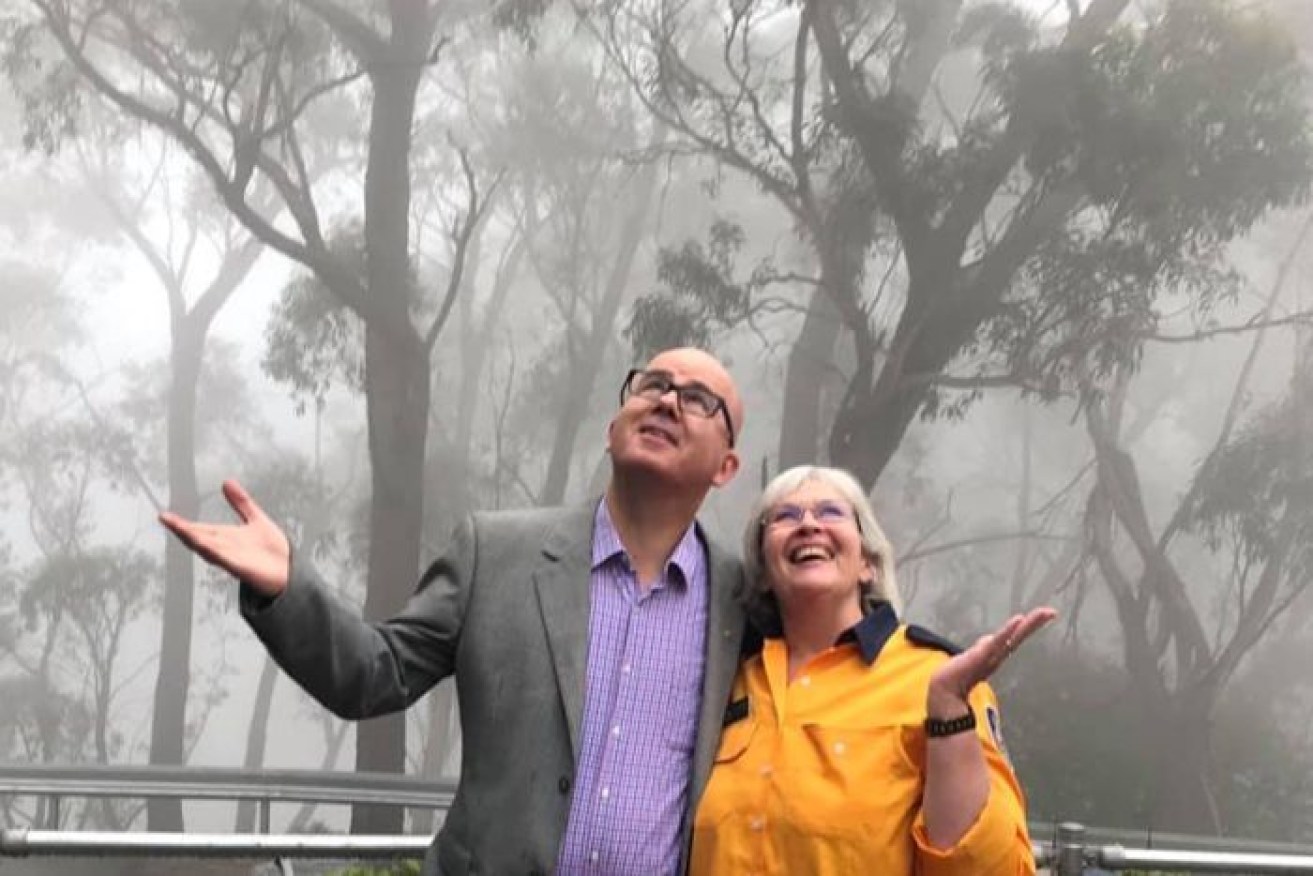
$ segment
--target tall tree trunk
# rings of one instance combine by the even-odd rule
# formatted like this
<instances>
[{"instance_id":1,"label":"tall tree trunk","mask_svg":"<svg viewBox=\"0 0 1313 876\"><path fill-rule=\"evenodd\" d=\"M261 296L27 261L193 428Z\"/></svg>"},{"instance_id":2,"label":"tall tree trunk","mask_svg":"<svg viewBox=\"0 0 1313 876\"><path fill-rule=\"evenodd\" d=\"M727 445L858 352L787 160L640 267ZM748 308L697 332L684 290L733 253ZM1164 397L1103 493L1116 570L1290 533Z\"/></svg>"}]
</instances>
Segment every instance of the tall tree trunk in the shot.
<instances>
[{"instance_id":1,"label":"tall tree trunk","mask_svg":"<svg viewBox=\"0 0 1313 876\"><path fill-rule=\"evenodd\" d=\"M325 772L336 771L342 748L350 725L343 721L335 721L329 725L327 744L320 763L320 771ZM316 801L304 801L289 821L285 832L292 834L304 833L321 804Z\"/></svg>"},{"instance_id":2,"label":"tall tree trunk","mask_svg":"<svg viewBox=\"0 0 1313 876\"><path fill-rule=\"evenodd\" d=\"M162 637L152 716L150 764L181 765L184 757L186 708L190 677L190 649L193 623L194 567L192 554L177 539L166 536ZM167 441L170 509L188 519L199 517L200 500L195 467L195 425L196 397L202 352L204 331L189 330L184 318L175 314L170 363L171 380L168 394ZM148 830L178 832L184 829L180 800L151 798L147 807Z\"/></svg>"},{"instance_id":3,"label":"tall tree trunk","mask_svg":"<svg viewBox=\"0 0 1313 876\"><path fill-rule=\"evenodd\" d=\"M427 3L392 3L391 63L374 67L369 152L365 183L366 275L370 308L365 341L365 382L371 472L370 531L364 616L370 620L382 620L398 611L412 590L418 573L423 509L422 485L430 399L429 353L412 321L409 261L410 148L416 94L432 31ZM404 772L405 717L394 715L360 723L357 734L356 769L360 771ZM400 807L358 806L353 809L351 828L353 833L400 833L405 814Z\"/></svg>"},{"instance_id":4,"label":"tall tree trunk","mask_svg":"<svg viewBox=\"0 0 1313 876\"><path fill-rule=\"evenodd\" d=\"M858 364L830 436L831 461L850 470L866 488L870 490L888 464L935 386L932 377L939 376L972 339L979 327L994 310L1011 274L974 281L966 294L945 295L939 287L961 288L962 278L953 266L955 254L945 253L946 264L920 268L909 264L908 298L882 363L875 360L879 351L858 341Z\"/></svg>"},{"instance_id":5,"label":"tall tree trunk","mask_svg":"<svg viewBox=\"0 0 1313 876\"><path fill-rule=\"evenodd\" d=\"M492 329L501 322L499 318L518 273L523 256L527 248L527 236L519 235L493 282L493 288L475 329L464 334L460 340L462 345L462 370L459 392L455 442L458 456L468 471L472 447L473 430L478 402L482 399L479 391L488 354L493 348Z\"/></svg>"},{"instance_id":6,"label":"tall tree trunk","mask_svg":"<svg viewBox=\"0 0 1313 876\"><path fill-rule=\"evenodd\" d=\"M1211 719L1215 697L1193 691L1177 692L1169 701L1159 701L1150 714L1156 715L1155 725L1149 731L1156 744L1155 771L1150 798L1149 824L1152 830L1183 833L1221 835L1223 827L1211 779Z\"/></svg>"},{"instance_id":7,"label":"tall tree trunk","mask_svg":"<svg viewBox=\"0 0 1313 876\"><path fill-rule=\"evenodd\" d=\"M822 419L822 402L826 380L833 374L835 348L841 335L842 321L829 293L822 287L812 292L801 330L788 355L783 396L778 453L778 469L782 470L796 465L816 463L820 458Z\"/></svg>"},{"instance_id":8,"label":"tall tree trunk","mask_svg":"<svg viewBox=\"0 0 1313 876\"><path fill-rule=\"evenodd\" d=\"M1031 510L1034 416L1032 407L1027 404L1022 406L1021 417L1020 452L1021 474L1017 488L1016 507L1016 526L1018 534L1027 531L1031 524ZM1009 613L1016 613L1026 609L1025 599L1031 564L1030 539L1023 537L1017 541L1009 598Z\"/></svg>"},{"instance_id":9,"label":"tall tree trunk","mask_svg":"<svg viewBox=\"0 0 1313 876\"><path fill-rule=\"evenodd\" d=\"M278 674L277 666L266 651L263 662L255 699L247 732L246 748L243 761L244 769L253 770L263 766L265 757L268 723L270 718L275 684ZM249 800L241 800L238 805L234 830L239 833L249 833L255 830L256 802Z\"/></svg>"},{"instance_id":10,"label":"tall tree trunk","mask_svg":"<svg viewBox=\"0 0 1313 876\"><path fill-rule=\"evenodd\" d=\"M585 420L603 357L614 332L614 325L624 298L636 253L643 236L656 184L656 164L648 163L637 181L637 195L621 230L619 248L608 277L601 304L596 310L587 336L571 359L571 372L564 388L566 392L556 426L551 456L540 502L547 505L559 505L564 499L579 429ZM664 132L660 130L654 138L654 147L664 138Z\"/></svg>"}]
</instances>

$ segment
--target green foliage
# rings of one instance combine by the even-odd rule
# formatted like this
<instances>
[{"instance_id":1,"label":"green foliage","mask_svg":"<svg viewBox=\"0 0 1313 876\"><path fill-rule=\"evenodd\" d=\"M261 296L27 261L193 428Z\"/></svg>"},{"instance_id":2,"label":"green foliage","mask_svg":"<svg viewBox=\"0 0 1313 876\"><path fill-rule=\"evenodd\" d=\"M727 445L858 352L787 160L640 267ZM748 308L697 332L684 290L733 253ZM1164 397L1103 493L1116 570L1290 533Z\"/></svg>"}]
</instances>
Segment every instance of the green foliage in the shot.
<instances>
[{"instance_id":1,"label":"green foliage","mask_svg":"<svg viewBox=\"0 0 1313 876\"><path fill-rule=\"evenodd\" d=\"M1304 385L1303 390L1258 413L1227 445L1200 467L1192 494L1195 498L1188 509L1187 524L1215 550L1224 545L1233 545L1240 570L1260 567L1275 558L1287 538L1294 554L1287 558L1293 578L1307 580L1313 569L1313 439L1309 393ZM1295 526L1293 537L1284 530Z\"/></svg>"},{"instance_id":2,"label":"green foliage","mask_svg":"<svg viewBox=\"0 0 1313 876\"><path fill-rule=\"evenodd\" d=\"M1047 399L1074 385L1077 374L1098 379L1120 365L1137 365L1145 339L1156 331L1161 317L1160 301L1170 295L1185 301L1197 325L1207 325L1218 303L1234 299L1239 282L1227 265L1226 245L1269 211L1305 201L1313 175L1313 146L1304 87L1308 80L1288 35L1260 12L1221 0L1177 1L1143 27L1116 28L1087 59L1060 47L1000 54L990 81L1014 130L1030 132L1024 166L1042 192L1080 191L1082 204L1027 256L1001 307L986 320L967 353L999 356L1010 371ZM958 177L963 169L941 156L932 173ZM1013 29L1007 44L1025 45L1025 38ZM979 151L969 135L959 151Z\"/></svg>"},{"instance_id":3,"label":"green foliage","mask_svg":"<svg viewBox=\"0 0 1313 876\"><path fill-rule=\"evenodd\" d=\"M530 50L536 49L538 42L537 31L541 21L552 4L552 0L498 0L493 9L492 20L495 26L508 31L515 35Z\"/></svg>"},{"instance_id":4,"label":"green foliage","mask_svg":"<svg viewBox=\"0 0 1313 876\"><path fill-rule=\"evenodd\" d=\"M662 349L686 345L709 347L716 332L737 324L747 317L750 305L750 286L732 281L734 262L746 239L740 225L719 217L709 229L707 245L689 239L679 249L663 248L658 255L658 278L666 287L636 299L624 336L631 342L638 358L645 358Z\"/></svg>"},{"instance_id":5,"label":"green foliage","mask_svg":"<svg viewBox=\"0 0 1313 876\"><path fill-rule=\"evenodd\" d=\"M311 402L318 408L334 386L342 386L356 393L364 391L365 368L364 355L364 326L359 317L330 292L316 275L302 272L287 284L273 310L265 331L265 352L260 365L270 377L290 388L298 413L304 413ZM351 226L335 238L331 245L334 255L363 275L364 253L363 228Z\"/></svg>"},{"instance_id":6,"label":"green foliage","mask_svg":"<svg viewBox=\"0 0 1313 876\"><path fill-rule=\"evenodd\" d=\"M974 46L979 49L991 74L996 75L1011 58L1034 47L1039 36L1034 16L1010 2L983 2L973 5L965 11L954 35L954 43L960 47Z\"/></svg>"},{"instance_id":7,"label":"green foliage","mask_svg":"<svg viewBox=\"0 0 1313 876\"><path fill-rule=\"evenodd\" d=\"M22 591L19 604L21 613L29 628L34 628L40 618L66 614L76 616L86 625L108 635L122 615L131 616L146 597L149 588L159 580L160 572L156 559L139 551L121 548L96 548L81 552L56 554L41 563Z\"/></svg>"},{"instance_id":8,"label":"green foliage","mask_svg":"<svg viewBox=\"0 0 1313 876\"><path fill-rule=\"evenodd\" d=\"M79 134L78 119L83 108L84 98L75 69L62 56L40 24L12 14L0 20L0 66L13 92L21 101L23 126L22 141L24 148L53 155L65 139Z\"/></svg>"},{"instance_id":9,"label":"green foliage","mask_svg":"<svg viewBox=\"0 0 1313 876\"><path fill-rule=\"evenodd\" d=\"M200 128L202 118L229 126L229 134L262 123L275 130L269 119L255 119L253 111L270 112L267 89L272 77L278 80L279 96L273 111L304 113L324 82L341 76L343 68L354 63L319 17L281 0L251 0L236 4L189 0L179 3L162 0L138 0L110 17L94 3L53 4L41 22L16 12L0 21L4 47L0 65L23 106L24 144L54 154L65 140L86 134L83 116L92 92L53 37L52 26L66 31L69 41L120 52L119 61L141 65L144 75L137 83L113 82L149 104L168 106ZM196 102L172 104L183 92L190 92ZM114 81L118 70L111 64L102 68ZM233 143L234 149L245 149L247 144Z\"/></svg>"}]
</instances>

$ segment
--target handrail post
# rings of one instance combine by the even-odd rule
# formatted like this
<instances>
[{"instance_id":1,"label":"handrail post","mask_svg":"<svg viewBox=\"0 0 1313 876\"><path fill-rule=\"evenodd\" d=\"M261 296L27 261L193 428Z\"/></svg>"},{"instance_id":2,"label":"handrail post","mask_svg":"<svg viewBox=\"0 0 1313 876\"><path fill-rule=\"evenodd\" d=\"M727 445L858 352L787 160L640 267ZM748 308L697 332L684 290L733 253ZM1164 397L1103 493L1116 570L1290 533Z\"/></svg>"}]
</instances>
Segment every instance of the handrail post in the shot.
<instances>
[{"instance_id":1,"label":"handrail post","mask_svg":"<svg viewBox=\"0 0 1313 876\"><path fill-rule=\"evenodd\" d=\"M1058 826L1056 865L1055 876L1080 876L1084 873L1085 827L1077 822L1064 822Z\"/></svg>"}]
</instances>

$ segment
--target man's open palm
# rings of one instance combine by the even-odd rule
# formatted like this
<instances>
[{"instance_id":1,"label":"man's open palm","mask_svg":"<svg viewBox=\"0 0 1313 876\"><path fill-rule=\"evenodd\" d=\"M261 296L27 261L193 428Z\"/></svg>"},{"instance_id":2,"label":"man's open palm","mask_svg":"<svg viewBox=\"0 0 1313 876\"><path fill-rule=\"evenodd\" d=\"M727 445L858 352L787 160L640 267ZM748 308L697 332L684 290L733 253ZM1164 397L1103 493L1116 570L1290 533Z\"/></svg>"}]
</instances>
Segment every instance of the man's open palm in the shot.
<instances>
[{"instance_id":1,"label":"man's open palm","mask_svg":"<svg viewBox=\"0 0 1313 876\"><path fill-rule=\"evenodd\" d=\"M290 545L282 530L272 521L236 481L228 480L223 483L223 494L242 522L231 525L213 524L187 520L171 512L164 512L159 515L160 522L176 535L186 546L206 561L223 569L251 586L262 595L276 598L287 586L290 562Z\"/></svg>"}]
</instances>

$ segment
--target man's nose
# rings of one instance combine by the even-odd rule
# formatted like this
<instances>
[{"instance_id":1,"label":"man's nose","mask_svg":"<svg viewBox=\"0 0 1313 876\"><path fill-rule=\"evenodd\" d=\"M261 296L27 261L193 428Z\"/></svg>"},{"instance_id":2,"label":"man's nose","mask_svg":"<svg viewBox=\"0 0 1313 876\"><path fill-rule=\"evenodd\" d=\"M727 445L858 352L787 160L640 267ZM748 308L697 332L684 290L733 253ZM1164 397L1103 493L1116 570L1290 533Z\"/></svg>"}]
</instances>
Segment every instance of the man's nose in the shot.
<instances>
[{"instance_id":1,"label":"man's nose","mask_svg":"<svg viewBox=\"0 0 1313 876\"><path fill-rule=\"evenodd\" d=\"M677 387L671 387L655 399L659 406L663 406L671 410L682 411L679 390Z\"/></svg>"}]
</instances>

